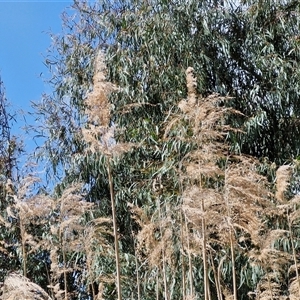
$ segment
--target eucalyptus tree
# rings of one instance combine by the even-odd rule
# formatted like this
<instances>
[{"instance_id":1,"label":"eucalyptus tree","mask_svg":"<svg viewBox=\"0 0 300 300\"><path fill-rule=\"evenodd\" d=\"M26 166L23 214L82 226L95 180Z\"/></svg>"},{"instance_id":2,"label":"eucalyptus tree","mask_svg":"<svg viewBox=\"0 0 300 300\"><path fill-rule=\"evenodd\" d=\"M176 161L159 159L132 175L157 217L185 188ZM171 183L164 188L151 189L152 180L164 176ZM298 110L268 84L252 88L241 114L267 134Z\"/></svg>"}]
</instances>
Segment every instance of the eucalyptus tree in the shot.
<instances>
[{"instance_id":1,"label":"eucalyptus tree","mask_svg":"<svg viewBox=\"0 0 300 300\"><path fill-rule=\"evenodd\" d=\"M299 115L299 67L299 1L220 1L166 1L162 0L136 1L103 1L90 3L86 1L74 1L74 16L63 15L64 33L60 36L53 36L54 44L45 61L53 75L49 81L54 89L54 94L43 97L41 102L35 105L37 113L42 122L37 131L46 138L45 144L37 151L37 158L49 161L49 176L58 175L61 182L55 187L58 195L72 181L83 181L88 192L88 200L97 204L96 216L110 216L112 212L110 203L111 189L105 156L98 152L89 152L90 144L83 139L82 129L88 124L85 114L87 96L93 88L94 61L100 49L104 52L107 69L107 80L118 87L110 96L110 125L114 132L113 142L135 144L132 149L110 164L114 190L119 238L121 272L124 276L122 292L125 298L138 297L145 299L161 298L177 299L186 278L178 266L187 259L180 260L181 238L176 232L180 232L181 216L177 213L182 201L182 183L178 173L184 157L199 145L191 139L176 139L176 131L166 137L165 133L171 115L178 113L178 101L186 97L185 71L192 65L197 75L197 92L204 97L213 93L230 96L231 100L219 105L229 105L239 110L240 114L231 115L226 121L237 129L228 134L229 152L250 154L256 157L264 157L277 163L296 157L300 140L297 123ZM144 217L154 229L156 241L162 243L167 224L171 225L166 242L172 251L170 255L162 250L158 256L162 263L156 268L143 260L143 252L138 257L136 236L144 226L131 214L142 208ZM193 262L195 266L190 277L196 282L203 280L202 273L197 271L204 267L200 258L196 257ZM116 272L109 259L101 261L101 274ZM107 282L105 289L106 300L115 297L114 283ZM251 288L251 271L247 272L247 285L241 300ZM203 286L196 286L197 295L203 294ZM134 272L140 274L136 283ZM186 134L192 136L186 125Z\"/></svg>"},{"instance_id":2,"label":"eucalyptus tree","mask_svg":"<svg viewBox=\"0 0 300 300\"><path fill-rule=\"evenodd\" d=\"M78 125L84 123L82 116L85 95L91 88L95 49L99 47L105 50L109 72L108 77L122 88L122 92L116 95L113 105L115 122L121 127L129 125L125 133L125 139L137 139L140 130L144 131L150 115L154 125L163 120L165 111L171 108L176 97L184 97L184 71L189 66L193 66L198 75L199 91L204 95L214 92L233 96L232 105L246 115L231 121L246 133L232 137L234 149L260 157L267 157L278 162L297 156L298 142L297 120L298 116L299 72L297 67L299 60L299 6L297 1L228 1L218 4L214 1L178 1L174 2L156 1L103 1L95 2L75 1L74 6L75 12L74 17L64 15L64 33L60 36L53 36L54 45L45 62L52 72L53 76L50 81L56 91L53 95L44 97L37 110L43 116L50 116L41 132L51 136L46 145L45 159L51 160L54 171L61 162L65 170L73 154L82 151L78 134ZM134 112L141 116L136 120L143 123L131 130L131 118L127 117L125 105L135 103Z\"/></svg>"}]
</instances>

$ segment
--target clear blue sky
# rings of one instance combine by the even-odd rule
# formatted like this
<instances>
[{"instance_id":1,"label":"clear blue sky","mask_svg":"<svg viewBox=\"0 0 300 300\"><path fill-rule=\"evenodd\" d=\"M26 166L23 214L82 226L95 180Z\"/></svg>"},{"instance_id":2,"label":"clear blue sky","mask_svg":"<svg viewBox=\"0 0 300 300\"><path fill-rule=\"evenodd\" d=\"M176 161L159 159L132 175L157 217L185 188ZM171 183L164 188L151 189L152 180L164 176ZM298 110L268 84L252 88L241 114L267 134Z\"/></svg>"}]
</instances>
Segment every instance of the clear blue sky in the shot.
<instances>
[{"instance_id":1,"label":"clear blue sky","mask_svg":"<svg viewBox=\"0 0 300 300\"><path fill-rule=\"evenodd\" d=\"M13 134L22 137L26 146L26 151L32 151L34 145L32 141L32 137L25 136L22 132L20 128L24 126L24 117L21 112L30 111L30 101L39 101L43 92L50 92L49 86L45 84L40 76L48 78L47 70L43 63L43 55L47 55L47 48L51 45L51 40L48 31L58 35L61 31L61 15L64 10L72 5L73 1L50 0L46 1L24 1L16 0L6 1L0 0L0 74L5 87L7 99L11 104L10 110L16 112L17 123L13 126ZM35 119L26 116L28 123L33 123Z\"/></svg>"}]
</instances>

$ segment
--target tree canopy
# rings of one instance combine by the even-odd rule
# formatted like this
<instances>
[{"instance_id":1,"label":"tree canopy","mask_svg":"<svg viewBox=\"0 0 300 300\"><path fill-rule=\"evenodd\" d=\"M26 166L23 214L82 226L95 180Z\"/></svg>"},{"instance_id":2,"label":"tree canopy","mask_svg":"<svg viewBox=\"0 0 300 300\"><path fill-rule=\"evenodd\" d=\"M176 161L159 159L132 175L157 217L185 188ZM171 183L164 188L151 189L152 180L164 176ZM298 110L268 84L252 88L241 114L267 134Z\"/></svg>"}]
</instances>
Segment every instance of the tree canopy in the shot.
<instances>
[{"instance_id":1,"label":"tree canopy","mask_svg":"<svg viewBox=\"0 0 300 300\"><path fill-rule=\"evenodd\" d=\"M2 253L12 248L14 265L10 271L21 270L23 274L5 278L1 299L17 299L11 288L12 280L19 281L21 287L38 284L40 296L56 299L219 299L296 299L300 297L299 260L297 253L299 246L298 150L300 145L299 118L300 5L296 0L256 1L169 1L159 0L137 1L104 1L73 1L74 15L63 15L64 32L56 37L45 62L52 74L49 83L53 88L53 94L44 96L34 106L41 125L34 130L46 140L35 152L37 163L47 163L48 177L56 185L52 192L35 193L30 187L39 180L31 175L6 192L7 207L2 207L3 229L11 233L9 240L2 244Z\"/></svg>"}]
</instances>

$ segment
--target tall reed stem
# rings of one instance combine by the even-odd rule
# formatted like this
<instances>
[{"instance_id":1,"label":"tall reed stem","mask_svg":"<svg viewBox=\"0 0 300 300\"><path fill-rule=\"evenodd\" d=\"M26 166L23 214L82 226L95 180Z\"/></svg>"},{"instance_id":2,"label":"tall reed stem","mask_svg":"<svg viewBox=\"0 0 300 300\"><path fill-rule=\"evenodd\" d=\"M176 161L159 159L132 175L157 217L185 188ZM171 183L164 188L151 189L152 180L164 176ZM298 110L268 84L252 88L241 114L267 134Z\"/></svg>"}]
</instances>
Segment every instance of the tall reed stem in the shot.
<instances>
[{"instance_id":1,"label":"tall reed stem","mask_svg":"<svg viewBox=\"0 0 300 300\"><path fill-rule=\"evenodd\" d=\"M203 299L207 300L209 299L209 295L208 276L208 266L207 261L206 242L206 223L204 213L204 201L202 198L201 204L201 208L203 213L202 222L202 253L204 277L204 292L205 298Z\"/></svg>"},{"instance_id":2,"label":"tall reed stem","mask_svg":"<svg viewBox=\"0 0 300 300\"><path fill-rule=\"evenodd\" d=\"M22 263L23 270L23 274L26 278L27 276L27 260L26 243L26 233L25 226L23 222L23 219L22 212L20 212L20 232L21 236L22 254L22 258L23 262Z\"/></svg>"},{"instance_id":3,"label":"tall reed stem","mask_svg":"<svg viewBox=\"0 0 300 300\"><path fill-rule=\"evenodd\" d=\"M218 300L222 300L222 296L220 286L219 284L217 271L214 264L213 258L211 253L209 253L210 264L212 267L213 272L215 281L215 284L217 292L217 296Z\"/></svg>"},{"instance_id":4,"label":"tall reed stem","mask_svg":"<svg viewBox=\"0 0 300 300\"><path fill-rule=\"evenodd\" d=\"M66 249L65 244L65 240L64 233L62 230L61 224L63 223L63 215L61 212L59 219L59 225L60 223L59 231L59 243L62 253L63 265L63 269L64 287L64 300L68 300L68 293L67 274L66 270L67 268ZM60 211L63 212L64 212L64 207L65 203L63 199L62 198L60 205Z\"/></svg>"},{"instance_id":5,"label":"tall reed stem","mask_svg":"<svg viewBox=\"0 0 300 300\"><path fill-rule=\"evenodd\" d=\"M231 251L232 274L233 293L234 299L235 300L237 300L237 287L236 283L235 264L235 255L234 251L233 234L233 230L231 222L231 210L229 202L229 189L227 185L227 171L225 171L225 199L227 211L227 219L229 230L230 247Z\"/></svg>"},{"instance_id":6,"label":"tall reed stem","mask_svg":"<svg viewBox=\"0 0 300 300\"><path fill-rule=\"evenodd\" d=\"M64 282L64 286L65 294L64 292L65 296L65 300L68 300L68 292L67 275L66 269L67 267L66 253L65 248L65 242L63 238L62 243L62 248L63 260L63 264L64 272L63 270Z\"/></svg>"},{"instance_id":7,"label":"tall reed stem","mask_svg":"<svg viewBox=\"0 0 300 300\"><path fill-rule=\"evenodd\" d=\"M169 298L167 284L166 268L165 261L165 251L163 248L162 253L162 263L164 287L165 300L168 300ZM162 237L163 236L161 223L162 219L161 212L160 200L158 199L159 217L160 231L161 239Z\"/></svg>"},{"instance_id":8,"label":"tall reed stem","mask_svg":"<svg viewBox=\"0 0 300 300\"><path fill-rule=\"evenodd\" d=\"M289 214L287 211L288 221L289 231L290 237L292 248L293 258L295 266L296 278L298 285L298 297L300 300L300 286L299 273L298 269L297 260L296 254L295 247L293 239L292 226L291 221L289 215Z\"/></svg>"},{"instance_id":9,"label":"tall reed stem","mask_svg":"<svg viewBox=\"0 0 300 300\"><path fill-rule=\"evenodd\" d=\"M193 278L193 277L192 260L190 248L190 244L189 235L187 235L187 241L188 251L189 273L189 279L190 291L190 295L194 295ZM185 222L186 225L186 229L188 233L188 227L187 222Z\"/></svg>"},{"instance_id":10,"label":"tall reed stem","mask_svg":"<svg viewBox=\"0 0 300 300\"><path fill-rule=\"evenodd\" d=\"M233 283L234 299L235 300L237 300L237 288L236 281L235 264L235 260L234 247L232 234L232 230L230 228L230 239L231 255L232 269Z\"/></svg>"},{"instance_id":11,"label":"tall reed stem","mask_svg":"<svg viewBox=\"0 0 300 300\"><path fill-rule=\"evenodd\" d=\"M181 228L180 235L180 241L182 249L183 250L181 255L181 259L182 275L182 296L184 300L186 296L186 277L185 279L186 274L184 254L184 249L183 228L184 224L182 218L183 220L182 211L180 214L180 230ZM187 234L188 236L188 233Z\"/></svg>"},{"instance_id":12,"label":"tall reed stem","mask_svg":"<svg viewBox=\"0 0 300 300\"><path fill-rule=\"evenodd\" d=\"M134 235L132 233L134 245L135 258L136 270L137 289L137 300L140 300L141 299L140 290L140 283L139 268L137 255L136 250L136 244Z\"/></svg>"},{"instance_id":13,"label":"tall reed stem","mask_svg":"<svg viewBox=\"0 0 300 300\"><path fill-rule=\"evenodd\" d=\"M120 264L119 251L118 238L117 225L116 214L115 201L113 183L113 179L110 164L110 160L111 159L107 158L107 168L109 185L111 204L112 209L113 225L115 245L115 250L116 270L117 275L116 280L117 293L118 295L118 300L122 300L121 290L120 271Z\"/></svg>"}]
</instances>

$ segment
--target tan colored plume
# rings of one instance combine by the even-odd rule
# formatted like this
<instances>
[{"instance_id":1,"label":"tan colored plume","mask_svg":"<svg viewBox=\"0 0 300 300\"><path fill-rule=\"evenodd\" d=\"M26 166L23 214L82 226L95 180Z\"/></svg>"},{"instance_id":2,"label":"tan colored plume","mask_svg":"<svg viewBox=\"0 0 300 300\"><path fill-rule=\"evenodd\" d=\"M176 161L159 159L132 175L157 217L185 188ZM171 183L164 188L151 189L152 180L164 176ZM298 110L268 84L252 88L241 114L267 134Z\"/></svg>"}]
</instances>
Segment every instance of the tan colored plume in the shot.
<instances>
[{"instance_id":1,"label":"tan colored plume","mask_svg":"<svg viewBox=\"0 0 300 300\"><path fill-rule=\"evenodd\" d=\"M180 101L178 105L180 109L184 112L188 112L190 110L196 105L197 101L197 78L195 77L194 70L192 67L188 67L186 71L187 92L188 93L187 100L183 99L185 100Z\"/></svg>"},{"instance_id":2,"label":"tan colored plume","mask_svg":"<svg viewBox=\"0 0 300 300\"><path fill-rule=\"evenodd\" d=\"M289 184L290 176L291 178L292 167L289 165L284 165L279 167L276 173L276 189L275 198L280 202L285 202L285 198L284 194L286 191Z\"/></svg>"},{"instance_id":3,"label":"tan colored plume","mask_svg":"<svg viewBox=\"0 0 300 300\"><path fill-rule=\"evenodd\" d=\"M89 116L89 121L95 125L106 127L109 127L110 119L110 104L108 98L109 93L115 90L115 86L111 83L106 80L106 66L104 62L105 60L104 55L100 50L95 60L95 70L93 80L93 91L89 93L86 101L87 107L87 113Z\"/></svg>"},{"instance_id":4,"label":"tan colored plume","mask_svg":"<svg viewBox=\"0 0 300 300\"><path fill-rule=\"evenodd\" d=\"M39 286L20 274L12 273L5 280L3 284L2 291L2 295L0 299L5 300L29 300L33 299L40 300L52 300L50 296Z\"/></svg>"},{"instance_id":5,"label":"tan colored plume","mask_svg":"<svg viewBox=\"0 0 300 300\"><path fill-rule=\"evenodd\" d=\"M120 143L116 143L115 138L115 126L110 123L111 119L111 105L109 101L109 96L112 92L117 90L117 88L113 83L106 81L106 73L107 69L105 63L105 58L103 53L100 50L95 60L95 68L93 80L93 91L88 94L85 101L86 105L87 127L82 129L83 136L84 140L90 145L89 151L94 152L101 152L104 154L109 156L113 155L118 155L129 150L133 146L130 144Z\"/></svg>"}]
</instances>

